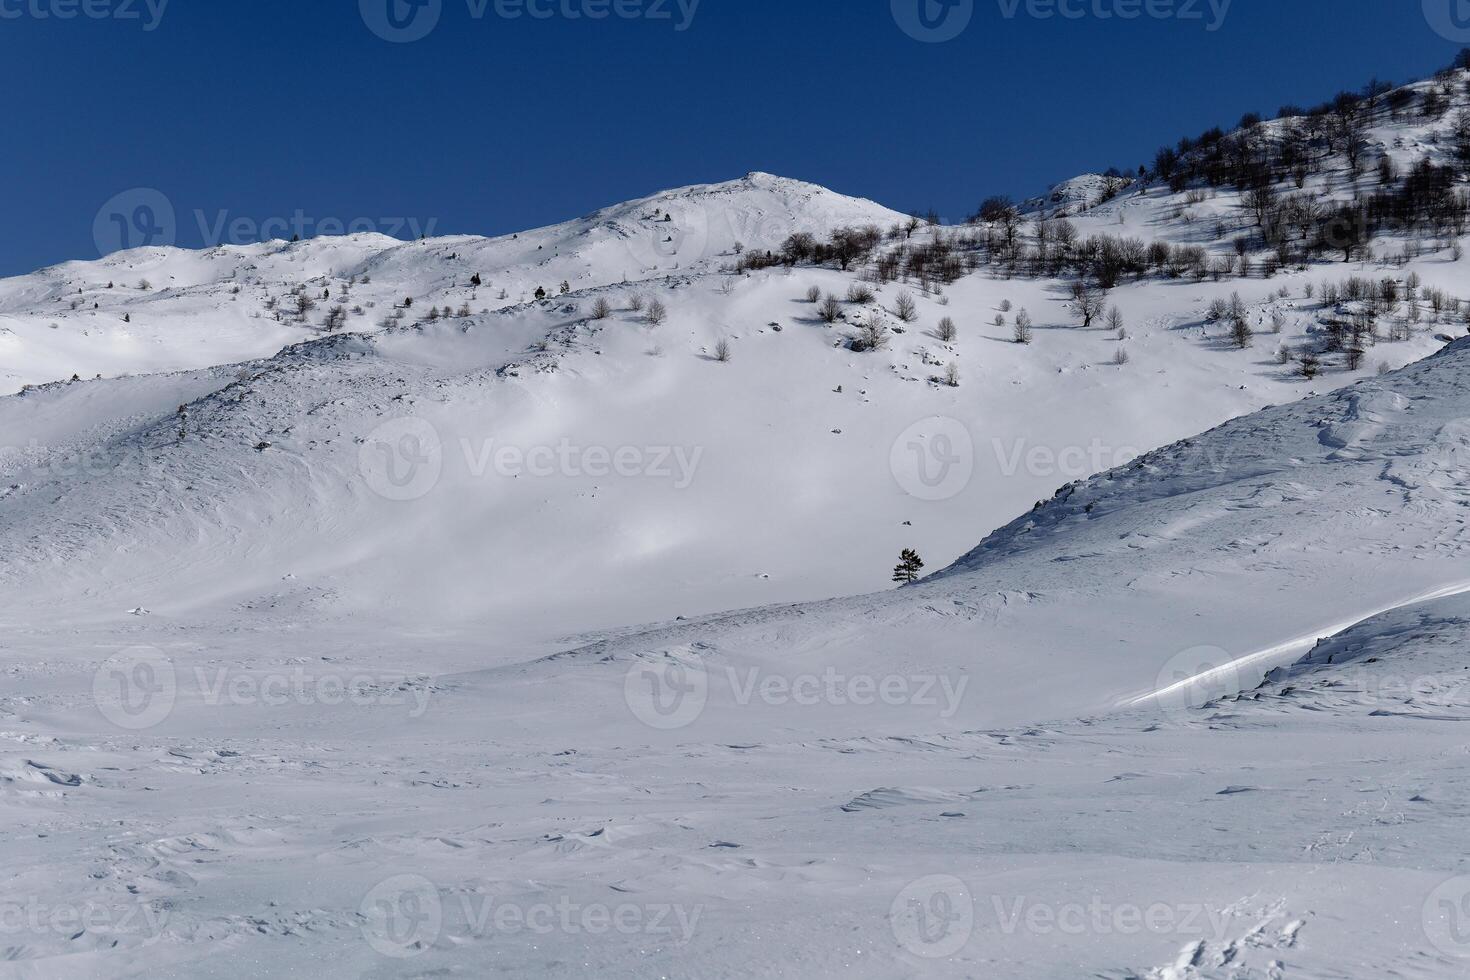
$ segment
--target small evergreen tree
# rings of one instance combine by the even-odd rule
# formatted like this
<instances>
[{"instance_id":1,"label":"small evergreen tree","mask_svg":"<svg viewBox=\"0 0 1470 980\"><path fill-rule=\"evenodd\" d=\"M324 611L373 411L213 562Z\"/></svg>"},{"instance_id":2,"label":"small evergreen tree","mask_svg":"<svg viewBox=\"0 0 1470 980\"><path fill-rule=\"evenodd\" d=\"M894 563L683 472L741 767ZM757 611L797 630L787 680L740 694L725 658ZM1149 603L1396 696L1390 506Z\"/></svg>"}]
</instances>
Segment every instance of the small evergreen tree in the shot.
<instances>
[{"instance_id":1,"label":"small evergreen tree","mask_svg":"<svg viewBox=\"0 0 1470 980\"><path fill-rule=\"evenodd\" d=\"M917 581L925 563L913 549L904 549L901 553L900 560L893 572L893 582L901 584L911 584Z\"/></svg>"}]
</instances>

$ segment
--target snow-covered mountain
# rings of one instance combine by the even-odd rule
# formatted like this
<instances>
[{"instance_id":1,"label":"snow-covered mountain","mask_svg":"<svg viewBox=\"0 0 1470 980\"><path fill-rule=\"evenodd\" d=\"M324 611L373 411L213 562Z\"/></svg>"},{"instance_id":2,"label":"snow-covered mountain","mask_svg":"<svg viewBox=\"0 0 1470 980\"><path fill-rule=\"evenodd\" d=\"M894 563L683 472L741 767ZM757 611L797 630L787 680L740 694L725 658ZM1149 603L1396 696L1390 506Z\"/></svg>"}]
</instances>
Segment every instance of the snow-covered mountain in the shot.
<instances>
[{"instance_id":1,"label":"snow-covered mountain","mask_svg":"<svg viewBox=\"0 0 1470 980\"><path fill-rule=\"evenodd\" d=\"M15 380L104 374L103 382L59 383L0 402L8 446L0 534L20 536L4 574L17 600L30 590L89 615L177 614L292 595L321 615L417 615L521 629L534 622L575 629L881 589L897 551L914 546L934 568L1059 487L1241 414L1416 361L1463 331L1463 269L1447 239L1403 256L1406 235L1381 234L1372 262L1315 261L1252 273L1124 278L1107 295L1124 333L1101 314L1080 330L1067 273L1025 275L995 261L953 281L886 280L872 268L742 261L779 248L792 232L873 226L886 241L874 255L967 246L983 228L928 228L872 203L763 173L728 183L679 189L521 236L396 242L373 235L189 251L142 249L0 283L0 342L17 352ZM1074 180L1064 195L1075 241L1108 234L1229 259L1258 220L1240 191L1123 183L1103 177ZM1361 309L1337 287L1346 278L1393 280L1399 295L1377 315L1377 339L1356 367L1323 353L1317 377L1306 378L1293 352L1315 349ZM1462 97L1430 121L1382 110L1363 134L1364 156L1444 154ZM434 477L409 500L373 484L370 470L420 430L434 437ZM1325 150L1302 193L1342 201L1374 183ZM552 473L495 465L495 450L556 455ZM890 331L883 350L854 350L864 323ZM811 289L844 300L830 324L805 297ZM1238 308L1250 347L1239 349L1221 309ZM1021 310L1035 322L1032 345L1011 344ZM597 461L622 451L629 476ZM119 498L113 467L123 467L130 492ZM641 306L657 301L666 312L655 324ZM322 334L335 309L344 323ZM1092 202L1086 188L1112 188Z\"/></svg>"},{"instance_id":2,"label":"snow-covered mountain","mask_svg":"<svg viewBox=\"0 0 1470 980\"><path fill-rule=\"evenodd\" d=\"M467 302L474 313L513 307L533 300L537 288L557 295L563 282L576 292L615 284L711 271L744 248L775 248L795 230L823 233L844 225L891 224L903 217L872 202L842 196L815 185L754 172L737 181L680 188L612 207L570 222L498 238L462 236L405 242L375 233L193 250L157 246L119 252L98 261L70 262L0 282L0 391L71 378L192 369L268 356L287 345L316 337L327 313L336 304L347 308L343 330L374 331L404 298L457 311ZM308 318L297 319L297 286L314 302Z\"/></svg>"},{"instance_id":3,"label":"snow-covered mountain","mask_svg":"<svg viewBox=\"0 0 1470 980\"><path fill-rule=\"evenodd\" d=\"M496 633L447 629L436 620L387 633L364 619L302 628L299 605L177 623L138 617L130 627L29 624L14 636L0 770L13 827L3 853L14 884L43 908L86 907L93 929L29 933L10 961L49 976L193 975L223 944L275 975L323 969L402 975L499 968L561 976L700 972L717 960L742 973L836 976L1075 976L1077 962L1103 977L1451 976L1464 953L1453 910L1465 893L1456 835L1468 791L1463 764L1466 521L1470 340L1423 362L1340 392L1262 411L1070 488L926 583L882 595L736 613L617 634L544 658ZM621 917L626 929L586 929L585 913ZM529 932L524 915L551 916L550 932ZM103 835L86 830L116 813L120 826Z\"/></svg>"},{"instance_id":4,"label":"snow-covered mountain","mask_svg":"<svg viewBox=\"0 0 1470 980\"><path fill-rule=\"evenodd\" d=\"M368 236L191 251L144 249L0 282L0 369L20 392L0 399L0 605L6 684L0 695L0 856L24 916L0 915L0 977L196 976L228 957L268 976L1088 976L1158 980L1456 975L1470 955L1459 828L1470 797L1463 761L1470 431L1470 339L1464 339L1464 228L1381 227L1345 261L1290 228L1268 241L1264 200L1231 184L1083 177L989 224L939 228L797 181L757 173L736 182L681 189L520 236L399 242ZM1375 173L1376 157L1449 163L1469 72L1388 93L1363 118L1356 169L1326 134L1297 192L1329 209L1394 184ZM1072 282L1109 248L1101 236L1169 247L1098 294ZM936 575L882 592L902 548L916 548ZM870 227L861 259L817 250L833 231ZM1256 126L1246 148L1274 145L1290 120Z\"/></svg>"}]
</instances>

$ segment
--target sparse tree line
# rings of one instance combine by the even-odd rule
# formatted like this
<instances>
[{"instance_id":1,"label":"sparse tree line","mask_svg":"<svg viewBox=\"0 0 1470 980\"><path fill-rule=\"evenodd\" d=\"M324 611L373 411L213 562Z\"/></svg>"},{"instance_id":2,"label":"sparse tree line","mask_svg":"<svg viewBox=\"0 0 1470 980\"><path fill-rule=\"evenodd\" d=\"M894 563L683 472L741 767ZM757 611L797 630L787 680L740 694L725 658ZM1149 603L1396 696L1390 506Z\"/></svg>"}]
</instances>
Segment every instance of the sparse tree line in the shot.
<instances>
[{"instance_id":1,"label":"sparse tree line","mask_svg":"<svg viewBox=\"0 0 1470 980\"><path fill-rule=\"evenodd\" d=\"M1142 177L1166 182L1176 194L1200 183L1213 187L1232 185L1243 191L1291 180L1298 188L1332 156L1343 157L1354 177L1363 171L1366 130L1376 122L1418 118L1437 121L1450 110L1458 86L1464 91L1459 72L1470 68L1470 49L1422 88L1398 87L1375 79L1358 92L1343 91L1329 101L1308 109L1289 104L1278 109L1275 126L1266 126L1258 113L1243 116L1236 131L1228 134L1217 127L1157 151L1152 166L1139 167ZM1470 169L1470 156L1461 155L1460 167ZM1455 120L1458 135L1462 120Z\"/></svg>"}]
</instances>

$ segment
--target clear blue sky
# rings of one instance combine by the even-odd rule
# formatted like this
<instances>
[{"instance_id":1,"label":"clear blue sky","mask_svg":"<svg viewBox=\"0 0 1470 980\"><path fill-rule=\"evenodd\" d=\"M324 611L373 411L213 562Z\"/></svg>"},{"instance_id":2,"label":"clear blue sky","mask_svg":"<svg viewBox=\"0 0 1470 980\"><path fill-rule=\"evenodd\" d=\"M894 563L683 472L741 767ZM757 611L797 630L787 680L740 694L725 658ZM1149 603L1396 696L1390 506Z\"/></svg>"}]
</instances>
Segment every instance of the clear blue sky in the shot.
<instances>
[{"instance_id":1,"label":"clear blue sky","mask_svg":"<svg viewBox=\"0 0 1470 980\"><path fill-rule=\"evenodd\" d=\"M1142 163L1159 144L1289 102L1310 103L1378 77L1398 81L1448 64L1470 31L1467 0L1235 0L1216 31L1210 0L1171 0L1199 11L1203 19L1099 19L1092 9L1114 10L1131 0L1068 0L1083 18L1032 17L1027 6L1048 0L975 0L966 29L948 43L921 43L900 29L893 7L920 0L701 0L686 30L679 0L411 0L442 5L434 31L413 43L388 43L366 25L390 32L387 0L170 0L155 23L158 0L0 0L0 82L6 92L0 182L5 200L0 275L99 253L93 222L109 197L136 187L156 188L177 210L179 244L202 244L197 214L253 223L297 214L338 220L410 218L441 233L502 233L557 221L663 188L764 170L814 181L904 210L932 208L957 219L992 192L1025 197L1079 171ZM661 9L669 18L567 18L561 11L612 10ZM431 22L434 11L391 0L408 32ZM497 3L536 3L550 18L497 16ZM138 19L55 16L83 6Z\"/></svg>"}]
</instances>

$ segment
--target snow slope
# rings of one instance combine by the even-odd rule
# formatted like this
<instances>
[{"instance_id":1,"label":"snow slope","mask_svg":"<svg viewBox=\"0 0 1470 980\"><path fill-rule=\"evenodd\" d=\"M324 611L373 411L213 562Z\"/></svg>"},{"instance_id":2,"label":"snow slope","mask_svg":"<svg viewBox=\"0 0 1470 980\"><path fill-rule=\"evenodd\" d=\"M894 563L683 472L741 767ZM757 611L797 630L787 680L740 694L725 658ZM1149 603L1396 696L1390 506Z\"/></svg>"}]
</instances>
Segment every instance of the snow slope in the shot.
<instances>
[{"instance_id":1,"label":"snow slope","mask_svg":"<svg viewBox=\"0 0 1470 980\"><path fill-rule=\"evenodd\" d=\"M364 237L191 252L146 249L0 283L0 364L14 386L51 381L0 401L0 819L0 977L384 976L973 976L1190 980L1461 976L1470 957L1470 881L1459 841L1470 797L1463 761L1470 487L1470 345L1456 316L1423 316L1403 342L1382 341L1356 372L1333 360L1310 382L1271 357L1276 343L1312 343L1336 310L1306 290L1352 273L1464 289L1448 241L1398 264L1389 238L1361 265L1322 264L1266 280L1146 281L1114 289L1129 335L1074 326L1064 282L975 273L939 290L889 283L827 325L804 297L809 286L842 297L857 275L807 267L728 275L736 245L773 246L791 230L901 220L878 206L764 174L682 190L520 237L399 243ZM1226 191L1194 202L1152 186L1095 205L1083 177L1062 193L1082 233L1111 229L1224 250L1250 219ZM1239 291L1258 336L1236 351L1204 311ZM1374 131L1379 147L1440 153L1442 121ZM916 547L939 573L902 590L878 591L900 547ZM900 329L884 351L854 352L857 324L881 317ZM273 316L299 287L321 300L304 325ZM1018 308L1037 320L1032 346L1009 342ZM349 329L323 336L319 317L340 301ZM1313 191L1346 195L1344 174L1325 172ZM917 320L897 320L900 292L915 294Z\"/></svg>"},{"instance_id":2,"label":"snow slope","mask_svg":"<svg viewBox=\"0 0 1470 980\"><path fill-rule=\"evenodd\" d=\"M171 615L258 601L288 581L313 595L317 613L480 621L541 639L581 629L881 589L899 549L916 547L934 569L1059 486L1264 406L1339 387L1421 358L1464 330L1462 313L1395 310L1410 339L1376 343L1355 372L1329 356L1324 374L1308 382L1274 354L1318 342L1328 320L1351 311L1321 302L1323 285L1353 275L1462 291L1464 270L1445 240L1400 263L1401 240L1381 238L1370 263L1320 263L1264 279L1126 281L1110 293L1128 332L1076 328L1065 281L982 271L926 293L915 283L886 285L828 327L802 299L810 287L842 297L860 275L804 266L729 275L738 248L775 248L791 231L901 223L903 217L875 204L765 173L735 181L678 189L520 236L413 241L357 236L189 251L147 248L0 282L0 369L16 384L104 374L109 384L50 387L0 401L0 531L39 541L1 571L20 610L39 594L79 615L114 617L140 607ZM1106 179L1085 176L1057 190L1079 234L1124 234L1225 252L1254 219L1230 189L1192 196L1136 185L1100 205L1089 197ZM439 440L438 478L412 501L384 499L364 470L364 444L383 461L420 422ZM1364 153L1444 159L1458 98L1438 120L1381 118ZM492 451L557 452L569 441L579 459L541 477L497 472ZM1256 336L1252 348L1236 351L1207 309L1240 293ZM1312 176L1307 191L1322 200L1346 199L1355 183L1335 164ZM851 351L857 324L877 319L900 328L885 351ZM108 469L147 460L130 497L119 498ZM339 304L355 341L323 340L321 318ZM635 295L667 305L668 319L656 326L628 306ZM599 477L597 460L622 452L636 475ZM1020 309L1036 321L1034 345L1008 343ZM917 296L917 321L901 325L895 314L903 292ZM68 432L37 429L37 418L60 415ZM937 339L943 317L959 324L956 342ZM915 243L954 234L954 229L919 228ZM296 322L296 290L317 304ZM710 360L722 340L732 346L731 363ZM179 407L193 422L179 441ZM953 364L960 387L939 383ZM616 312L593 320L599 300Z\"/></svg>"},{"instance_id":3,"label":"snow slope","mask_svg":"<svg viewBox=\"0 0 1470 980\"><path fill-rule=\"evenodd\" d=\"M872 202L839 195L818 186L759 172L735 181L673 189L554 226L496 238L461 236L406 242L376 234L327 236L305 241L221 246L203 251L150 247L115 253L99 261L70 262L0 282L0 391L70 378L191 369L272 355L283 346L317 336L325 311L337 301L349 308L348 330L377 330L384 314L405 297L456 309L468 302L476 313L524 303L541 287L554 294L562 281L578 290L715 269L742 248L774 248L796 229L824 233L841 225L891 224L902 217ZM284 314L290 288L299 285L330 294L304 324Z\"/></svg>"},{"instance_id":4,"label":"snow slope","mask_svg":"<svg viewBox=\"0 0 1470 980\"><path fill-rule=\"evenodd\" d=\"M1469 955L1457 910L1470 889L1458 836L1470 792L1464 767L1466 597L1414 598L1465 586L1470 340L1425 361L1345 390L1258 412L1068 489L925 583L882 595L757 610L604 635L547 657L493 632L426 623L389 632L360 617L312 628L288 613L176 622L141 616L125 627L30 621L11 633L7 693L0 701L0 804L6 808L8 889L38 914L9 940L6 976L195 976L223 955L268 975L975 976L1161 978L1455 977ZM1218 671L1272 646L1277 657ZM1179 697L1146 696L1202 676ZM338 356L352 357L363 341L338 340Z\"/></svg>"}]
</instances>

